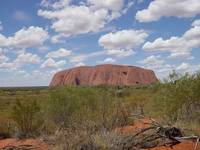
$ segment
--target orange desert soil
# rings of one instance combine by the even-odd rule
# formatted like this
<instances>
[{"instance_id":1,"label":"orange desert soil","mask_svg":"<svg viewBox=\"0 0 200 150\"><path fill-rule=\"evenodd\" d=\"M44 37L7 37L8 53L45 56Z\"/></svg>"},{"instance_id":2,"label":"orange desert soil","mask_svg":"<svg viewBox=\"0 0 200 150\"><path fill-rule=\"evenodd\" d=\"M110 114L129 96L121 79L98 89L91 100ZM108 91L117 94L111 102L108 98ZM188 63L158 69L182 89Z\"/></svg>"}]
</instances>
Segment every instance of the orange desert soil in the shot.
<instances>
[{"instance_id":1,"label":"orange desert soil","mask_svg":"<svg viewBox=\"0 0 200 150\"><path fill-rule=\"evenodd\" d=\"M15 146L20 147L18 146L28 145L36 148L33 150L48 150L48 145L43 143L38 140L30 139L23 140L11 139L6 139L4 140L0 140L0 149L4 149L6 147L11 146ZM141 119L140 119L133 123L133 125L127 126L120 128L115 129L116 132L119 132L124 134L128 134L133 133L142 129L149 127L151 122L151 119L145 118ZM195 141L183 141L185 142L180 142L182 143L169 147L171 146L163 146L147 149L145 150L196 150L200 150L200 144L196 147L196 143Z\"/></svg>"},{"instance_id":2,"label":"orange desert soil","mask_svg":"<svg viewBox=\"0 0 200 150\"><path fill-rule=\"evenodd\" d=\"M120 128L115 129L115 131L120 133L127 134L133 133L142 129L147 128L149 127L151 122L152 122L151 119L145 118L141 119L140 119L136 121L131 125Z\"/></svg>"},{"instance_id":3,"label":"orange desert soil","mask_svg":"<svg viewBox=\"0 0 200 150\"><path fill-rule=\"evenodd\" d=\"M32 147L32 149L37 150L48 150L48 146L47 145L43 143L38 140L32 139L19 140L17 139L12 138L8 139L0 140L0 150L3 149L7 148L8 147L21 147L25 146L28 147Z\"/></svg>"},{"instance_id":4,"label":"orange desert soil","mask_svg":"<svg viewBox=\"0 0 200 150\"><path fill-rule=\"evenodd\" d=\"M185 141L181 143L173 146L172 147L164 146L154 148L150 149L147 149L147 150L200 150L200 146L198 145L196 148L196 149L195 148L196 144L195 142L189 141Z\"/></svg>"},{"instance_id":5,"label":"orange desert soil","mask_svg":"<svg viewBox=\"0 0 200 150\"><path fill-rule=\"evenodd\" d=\"M122 128L118 128L114 131L119 132L124 134L128 134L136 132L141 130L142 129L147 128L149 127L151 122L152 122L152 120L147 118L142 118L144 119L140 119L134 122L132 125L123 127ZM196 144L195 140L194 142L192 141L183 141L185 142L180 142L182 143L169 147L171 146L163 146L147 149L145 150L196 150L200 150L200 144L197 145L196 149L195 148Z\"/></svg>"}]
</instances>

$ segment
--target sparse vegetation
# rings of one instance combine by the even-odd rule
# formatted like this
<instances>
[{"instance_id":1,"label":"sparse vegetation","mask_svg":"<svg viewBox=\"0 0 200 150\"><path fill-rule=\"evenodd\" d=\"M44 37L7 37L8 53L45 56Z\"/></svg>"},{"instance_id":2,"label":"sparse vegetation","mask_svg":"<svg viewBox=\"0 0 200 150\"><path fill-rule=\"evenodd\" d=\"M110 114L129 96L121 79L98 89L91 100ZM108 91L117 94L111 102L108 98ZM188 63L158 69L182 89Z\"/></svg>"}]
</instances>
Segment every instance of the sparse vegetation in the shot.
<instances>
[{"instance_id":1,"label":"sparse vegetation","mask_svg":"<svg viewBox=\"0 0 200 150\"><path fill-rule=\"evenodd\" d=\"M134 119L134 114L139 114L152 117L160 121L166 122L183 128L191 129L193 133L199 134L200 125L200 74L182 76L175 73L173 73L165 82L143 87L126 87L122 88L108 87L62 87L55 89L41 88L43 89L0 89L0 133L11 136L19 135L24 137L37 136L41 135L47 137L52 137L56 147L59 149L86 149L91 146L102 149L106 149L108 145L112 144L112 140L117 139L112 131L117 128L131 124Z\"/></svg>"},{"instance_id":2,"label":"sparse vegetation","mask_svg":"<svg viewBox=\"0 0 200 150\"><path fill-rule=\"evenodd\" d=\"M21 101L17 100L16 103L13 108L11 114L11 118L14 122L16 125L18 137L33 137L39 135L40 128L42 124L43 120L43 119L41 116L40 107L35 100L23 101Z\"/></svg>"}]
</instances>

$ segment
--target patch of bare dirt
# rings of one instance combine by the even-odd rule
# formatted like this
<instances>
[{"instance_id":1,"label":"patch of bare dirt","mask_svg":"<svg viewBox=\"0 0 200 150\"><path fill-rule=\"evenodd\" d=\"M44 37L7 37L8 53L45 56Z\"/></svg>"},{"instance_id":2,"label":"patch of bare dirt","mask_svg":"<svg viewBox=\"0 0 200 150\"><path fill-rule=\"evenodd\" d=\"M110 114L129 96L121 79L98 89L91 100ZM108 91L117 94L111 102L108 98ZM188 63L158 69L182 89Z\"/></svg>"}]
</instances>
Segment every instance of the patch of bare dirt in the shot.
<instances>
[{"instance_id":1,"label":"patch of bare dirt","mask_svg":"<svg viewBox=\"0 0 200 150\"><path fill-rule=\"evenodd\" d=\"M169 147L171 146L162 146L149 149L146 150L148 150L200 150L200 146L198 144L197 147L196 146L196 143L191 141L185 141L183 142L179 143L181 144L176 144L176 145ZM195 147L197 148L195 149L195 148Z\"/></svg>"},{"instance_id":2,"label":"patch of bare dirt","mask_svg":"<svg viewBox=\"0 0 200 150\"><path fill-rule=\"evenodd\" d=\"M18 139L11 138L9 139L0 140L0 149L3 150L48 150L48 146L40 141L39 140L31 139L18 140Z\"/></svg>"},{"instance_id":3,"label":"patch of bare dirt","mask_svg":"<svg viewBox=\"0 0 200 150\"><path fill-rule=\"evenodd\" d=\"M148 134L143 134L143 133L147 132L145 130L149 128L151 128L151 124L153 123L153 119L143 118L137 120L131 125L115 129L116 132L124 134L132 135L137 138L131 138L135 141L139 140L138 144L133 143L132 145L141 145L138 147L144 147L149 145L150 147L152 146L155 148L147 148L144 150L200 150L200 143L197 144L195 140L186 140L178 142L177 143L175 139L175 144L173 144L173 139L170 138L172 137L167 137L166 134L167 133L166 131L164 136L163 134L163 138L158 136L157 140L151 140L151 136L154 138L154 134L150 133L152 134L146 133ZM144 138L145 140L147 139L146 137L150 137L147 141L147 144L144 140L143 142ZM155 133L155 135L158 134L159 136L159 133ZM165 145L163 146L158 146L160 145ZM168 143L169 141L169 144L164 144L167 143ZM172 140L171 143L170 140L171 140ZM152 142L148 143L150 141ZM139 133L140 133L142 134L138 134ZM137 133L137 136L134 135L136 135Z\"/></svg>"},{"instance_id":4,"label":"patch of bare dirt","mask_svg":"<svg viewBox=\"0 0 200 150\"><path fill-rule=\"evenodd\" d=\"M152 120L148 118L141 118L143 119L139 119L136 121L131 125L119 128L116 128L115 131L121 133L126 134L133 133L135 132L149 127L152 122Z\"/></svg>"}]
</instances>

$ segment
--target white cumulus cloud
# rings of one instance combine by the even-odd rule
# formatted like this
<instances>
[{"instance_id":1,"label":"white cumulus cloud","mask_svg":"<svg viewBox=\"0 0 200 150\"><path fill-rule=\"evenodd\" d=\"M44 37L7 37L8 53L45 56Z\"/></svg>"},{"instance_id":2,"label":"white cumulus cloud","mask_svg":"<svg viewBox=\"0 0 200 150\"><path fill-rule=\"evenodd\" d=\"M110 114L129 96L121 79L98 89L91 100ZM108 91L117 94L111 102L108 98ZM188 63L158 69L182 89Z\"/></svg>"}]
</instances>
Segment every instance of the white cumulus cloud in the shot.
<instances>
[{"instance_id":1,"label":"white cumulus cloud","mask_svg":"<svg viewBox=\"0 0 200 150\"><path fill-rule=\"evenodd\" d=\"M116 60L110 57L107 57L109 58L105 58L103 61L99 61L100 64L111 64L116 62Z\"/></svg>"},{"instance_id":2,"label":"white cumulus cloud","mask_svg":"<svg viewBox=\"0 0 200 150\"><path fill-rule=\"evenodd\" d=\"M184 62L178 66L177 67L176 69L179 71L183 71L183 72L187 71L190 67L191 66L187 63L184 63Z\"/></svg>"},{"instance_id":3,"label":"white cumulus cloud","mask_svg":"<svg viewBox=\"0 0 200 150\"><path fill-rule=\"evenodd\" d=\"M49 58L45 61L44 61L40 67L41 68L56 68L63 67L66 63L66 61L62 60L56 62L54 59L50 58Z\"/></svg>"},{"instance_id":4,"label":"white cumulus cloud","mask_svg":"<svg viewBox=\"0 0 200 150\"><path fill-rule=\"evenodd\" d=\"M158 56L154 55L150 55L152 56L149 56L144 59L137 62L140 65L142 65L142 67L153 70L160 79L167 77L172 70L175 69L174 66L167 64L163 58L161 56L157 55Z\"/></svg>"},{"instance_id":5,"label":"white cumulus cloud","mask_svg":"<svg viewBox=\"0 0 200 150\"><path fill-rule=\"evenodd\" d=\"M44 41L48 39L48 32L42 28L41 27L37 27L31 26L28 28L23 28L15 33L14 35L9 37L5 37L4 35L0 34L0 47L7 47L22 48L26 48L39 46L43 45Z\"/></svg>"},{"instance_id":6,"label":"white cumulus cloud","mask_svg":"<svg viewBox=\"0 0 200 150\"><path fill-rule=\"evenodd\" d=\"M118 56L120 57L124 57L132 55L134 52L133 50L139 46L143 43L145 42L145 40L148 36L148 35L145 31L141 30L123 30L112 33L109 33L104 35L100 37L99 41L99 45L103 47L107 52L107 54L112 55Z\"/></svg>"},{"instance_id":7,"label":"white cumulus cloud","mask_svg":"<svg viewBox=\"0 0 200 150\"><path fill-rule=\"evenodd\" d=\"M100 8L105 8L110 10L119 11L123 8L124 2L123 0L87 0L89 1L87 2L91 4L95 6L93 7Z\"/></svg>"},{"instance_id":8,"label":"white cumulus cloud","mask_svg":"<svg viewBox=\"0 0 200 150\"><path fill-rule=\"evenodd\" d=\"M160 56L156 56L152 55L148 57L143 60L139 61L138 62L138 63L146 65L157 65L155 66L159 65L159 66L163 64L164 62L163 58L162 60Z\"/></svg>"},{"instance_id":9,"label":"white cumulus cloud","mask_svg":"<svg viewBox=\"0 0 200 150\"><path fill-rule=\"evenodd\" d=\"M191 53L191 51L195 48L196 48L200 47L200 25L195 22L193 22L192 27L187 31L180 37L176 36L174 36L168 39L164 39L160 37L155 40L152 42L146 42L143 47L144 50L149 51L169 52L171 53L169 57L170 58L192 58Z\"/></svg>"},{"instance_id":10,"label":"white cumulus cloud","mask_svg":"<svg viewBox=\"0 0 200 150\"><path fill-rule=\"evenodd\" d=\"M90 7L84 6L69 6L63 9L54 11L48 10L39 10L38 13L39 16L43 16L45 18L54 20L52 25L51 28L62 35L67 37L70 36L79 34L83 34L85 33L98 31L99 29L103 28L106 22L106 17L108 12L104 9L96 10L94 11L89 8Z\"/></svg>"},{"instance_id":11,"label":"white cumulus cloud","mask_svg":"<svg viewBox=\"0 0 200 150\"><path fill-rule=\"evenodd\" d=\"M75 63L75 67L85 66L85 63L81 62L80 62L76 64Z\"/></svg>"},{"instance_id":12,"label":"white cumulus cloud","mask_svg":"<svg viewBox=\"0 0 200 150\"><path fill-rule=\"evenodd\" d=\"M170 17L172 16L180 18L185 18L194 17L198 14L200 14L200 4L199 0L153 0L149 5L147 9L145 9L141 10L136 13L136 19L140 21L141 22L145 22L156 21L160 19L162 17Z\"/></svg>"},{"instance_id":13,"label":"white cumulus cloud","mask_svg":"<svg viewBox=\"0 0 200 150\"><path fill-rule=\"evenodd\" d=\"M22 65L30 63L31 64L36 64L40 63L41 59L38 55L30 53L23 53L19 54L14 62L15 64Z\"/></svg>"},{"instance_id":14,"label":"white cumulus cloud","mask_svg":"<svg viewBox=\"0 0 200 150\"><path fill-rule=\"evenodd\" d=\"M196 20L192 23L192 26L200 26L200 19Z\"/></svg>"},{"instance_id":15,"label":"white cumulus cloud","mask_svg":"<svg viewBox=\"0 0 200 150\"><path fill-rule=\"evenodd\" d=\"M54 2L51 0L42 0L41 2L41 6L49 8L59 9L65 7L70 4L71 0L60 0L56 2Z\"/></svg>"},{"instance_id":16,"label":"white cumulus cloud","mask_svg":"<svg viewBox=\"0 0 200 150\"><path fill-rule=\"evenodd\" d=\"M33 64L39 64L41 62L41 58L38 55L30 53L23 52L19 54L18 54L16 58L17 59L15 59L11 61L7 61L10 60L10 59L4 56L3 57L4 60L1 64L0 62L0 67L1 69L10 70L16 70L26 65Z\"/></svg>"},{"instance_id":17,"label":"white cumulus cloud","mask_svg":"<svg viewBox=\"0 0 200 150\"><path fill-rule=\"evenodd\" d=\"M105 51L95 51L97 52L93 52L89 54L77 54L71 57L70 58L70 62L73 63L77 63L82 62L89 59L90 58L92 58L100 56L105 54Z\"/></svg>"},{"instance_id":18,"label":"white cumulus cloud","mask_svg":"<svg viewBox=\"0 0 200 150\"><path fill-rule=\"evenodd\" d=\"M97 32L104 28L106 24L110 22L110 21L119 17L123 14L124 9L128 9L130 7L124 5L125 1L121 0L105 0L107 1L92 0L80 1L80 4L72 4L71 5L70 0L60 0L54 3L52 3L43 0L42 5L48 7L38 10L38 15L47 19L52 20L52 24L51 27L57 34L51 38L53 43L57 43L62 42L63 37L67 37L72 36L89 33L93 32Z\"/></svg>"},{"instance_id":19,"label":"white cumulus cloud","mask_svg":"<svg viewBox=\"0 0 200 150\"><path fill-rule=\"evenodd\" d=\"M0 54L0 64L7 62L9 59L8 57L2 54Z\"/></svg>"},{"instance_id":20,"label":"white cumulus cloud","mask_svg":"<svg viewBox=\"0 0 200 150\"><path fill-rule=\"evenodd\" d=\"M60 58L68 56L70 56L72 52L69 50L63 49L65 48L61 48L55 51L49 52L46 56L46 57L53 58Z\"/></svg>"}]
</instances>

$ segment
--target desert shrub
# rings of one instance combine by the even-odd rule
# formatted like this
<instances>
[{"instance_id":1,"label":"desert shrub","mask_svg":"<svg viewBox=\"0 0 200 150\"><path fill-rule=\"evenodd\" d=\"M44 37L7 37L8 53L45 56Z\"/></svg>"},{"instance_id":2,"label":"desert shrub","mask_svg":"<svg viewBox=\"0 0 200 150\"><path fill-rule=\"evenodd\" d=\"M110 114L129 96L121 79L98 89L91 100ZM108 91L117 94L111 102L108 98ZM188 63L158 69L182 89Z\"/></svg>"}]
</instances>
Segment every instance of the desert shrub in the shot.
<instances>
[{"instance_id":1,"label":"desert shrub","mask_svg":"<svg viewBox=\"0 0 200 150\"><path fill-rule=\"evenodd\" d=\"M78 91L75 91L75 88L69 87L65 88L59 88L50 92L50 98L47 104L48 105L47 110L49 116L55 123L60 125L66 127L68 126L73 114L79 109L80 109L81 104L80 106L81 101L79 99Z\"/></svg>"},{"instance_id":2,"label":"desert shrub","mask_svg":"<svg viewBox=\"0 0 200 150\"><path fill-rule=\"evenodd\" d=\"M189 121L191 118L191 113L195 116L199 115L198 114L194 115L194 111L195 113L199 112L197 110L199 109L193 110L195 109L194 105L198 106L200 103L200 96L199 92L200 88L200 76L199 74L191 75L185 74L187 75L182 75L176 74L174 71L174 73L170 75L167 81L167 82L157 85L159 89L158 91L148 103L147 108L149 109L149 113L154 115L159 118L168 119L165 121L175 122L181 119L181 120L185 120ZM197 118L195 117L192 119Z\"/></svg>"},{"instance_id":3,"label":"desert shrub","mask_svg":"<svg viewBox=\"0 0 200 150\"><path fill-rule=\"evenodd\" d=\"M7 116L6 118L2 113L0 116L0 139L8 138L12 136L12 126L11 119L10 121Z\"/></svg>"},{"instance_id":4,"label":"desert shrub","mask_svg":"<svg viewBox=\"0 0 200 150\"><path fill-rule=\"evenodd\" d=\"M66 88L61 88L51 91L51 97L47 105L49 106L47 110L48 110L49 118L52 118L57 125L63 128L75 128L78 130L84 130L91 133L96 132L100 130L111 130L116 127L127 125L129 121L129 112L124 105L123 99L117 97L117 95L112 88L109 89L101 87L92 88L88 87L64 87Z\"/></svg>"},{"instance_id":5,"label":"desert shrub","mask_svg":"<svg viewBox=\"0 0 200 150\"><path fill-rule=\"evenodd\" d=\"M17 130L17 136L21 138L26 137L33 137L38 135L40 130L39 130L42 125L43 119L41 116L40 111L40 107L38 103L34 100L25 101L21 101L17 100L16 103L13 108L11 114L11 119L15 122Z\"/></svg>"},{"instance_id":6,"label":"desert shrub","mask_svg":"<svg viewBox=\"0 0 200 150\"><path fill-rule=\"evenodd\" d=\"M131 112L131 114L136 115L148 115L148 114L145 109L145 107L146 103L150 100L152 96L155 92L154 93L154 89L149 87L150 88L132 88L131 91L130 95L123 98L124 103L126 103L126 108L130 110Z\"/></svg>"}]
</instances>

